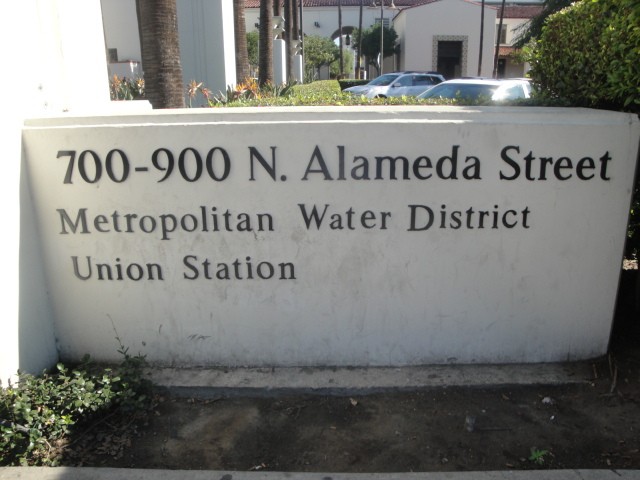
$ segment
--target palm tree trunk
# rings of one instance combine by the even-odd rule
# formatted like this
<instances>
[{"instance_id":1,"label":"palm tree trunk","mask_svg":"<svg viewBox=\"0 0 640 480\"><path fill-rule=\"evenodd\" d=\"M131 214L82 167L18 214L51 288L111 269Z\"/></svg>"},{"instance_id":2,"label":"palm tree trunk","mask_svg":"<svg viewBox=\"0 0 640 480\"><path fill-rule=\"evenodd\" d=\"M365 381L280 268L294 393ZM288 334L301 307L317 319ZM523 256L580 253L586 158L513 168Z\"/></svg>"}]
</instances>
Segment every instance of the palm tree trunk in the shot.
<instances>
[{"instance_id":1,"label":"palm tree trunk","mask_svg":"<svg viewBox=\"0 0 640 480\"><path fill-rule=\"evenodd\" d=\"M233 0L234 14L234 29L235 43L236 65L236 81L239 83L247 79L250 75L245 20L245 0Z\"/></svg>"},{"instance_id":2,"label":"palm tree trunk","mask_svg":"<svg viewBox=\"0 0 640 480\"><path fill-rule=\"evenodd\" d=\"M260 35L259 42L259 85L263 86L269 83L273 83L273 24L272 19L274 11L274 0L260 0L260 26L259 31Z\"/></svg>"},{"instance_id":3,"label":"palm tree trunk","mask_svg":"<svg viewBox=\"0 0 640 480\"><path fill-rule=\"evenodd\" d=\"M176 0L137 0L136 5L138 16L141 47L142 63L144 72L146 97L154 108L183 108L185 104L185 91L180 58Z\"/></svg>"},{"instance_id":4,"label":"palm tree trunk","mask_svg":"<svg viewBox=\"0 0 640 480\"><path fill-rule=\"evenodd\" d=\"M298 4L297 0L291 0L292 20L292 33L293 31L292 39L297 40L301 39L300 34L299 11Z\"/></svg>"},{"instance_id":5,"label":"palm tree trunk","mask_svg":"<svg viewBox=\"0 0 640 480\"><path fill-rule=\"evenodd\" d=\"M342 25L342 1L338 0L338 14L339 36L339 72L340 80L344 75L344 63L343 48Z\"/></svg>"},{"instance_id":6,"label":"palm tree trunk","mask_svg":"<svg viewBox=\"0 0 640 480\"><path fill-rule=\"evenodd\" d=\"M359 7L359 13L358 36L358 45L357 49L358 51L357 66L356 79L363 79L361 62L362 52L362 28L363 6L363 0L360 0Z\"/></svg>"},{"instance_id":7,"label":"palm tree trunk","mask_svg":"<svg viewBox=\"0 0 640 480\"><path fill-rule=\"evenodd\" d=\"M494 58L493 73L493 78L497 78L499 51L504 15L505 4L505 0L502 0L502 3L500 13L500 17L496 42Z\"/></svg>"},{"instance_id":8,"label":"palm tree trunk","mask_svg":"<svg viewBox=\"0 0 640 480\"><path fill-rule=\"evenodd\" d=\"M285 23L284 21L284 30L283 39L285 40L286 58L286 64L287 80L290 81L292 69L291 70L293 52L292 47L293 32L292 9L291 0L284 0L283 5Z\"/></svg>"},{"instance_id":9,"label":"palm tree trunk","mask_svg":"<svg viewBox=\"0 0 640 480\"><path fill-rule=\"evenodd\" d=\"M484 30L484 26L485 0L482 0L481 5L481 23L480 27L479 50L479 56L478 61L477 76L481 76L482 63L483 55L483 48Z\"/></svg>"}]
</instances>

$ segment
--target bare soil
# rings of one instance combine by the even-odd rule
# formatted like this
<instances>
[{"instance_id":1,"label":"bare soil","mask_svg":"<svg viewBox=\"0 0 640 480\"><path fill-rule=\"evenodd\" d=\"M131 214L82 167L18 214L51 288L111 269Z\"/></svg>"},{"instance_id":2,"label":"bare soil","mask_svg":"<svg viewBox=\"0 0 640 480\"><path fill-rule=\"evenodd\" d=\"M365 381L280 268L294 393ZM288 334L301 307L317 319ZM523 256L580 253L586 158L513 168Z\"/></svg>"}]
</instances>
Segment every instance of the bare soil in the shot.
<instances>
[{"instance_id":1,"label":"bare soil","mask_svg":"<svg viewBox=\"0 0 640 480\"><path fill-rule=\"evenodd\" d=\"M487 388L442 388L408 392L375 394L353 397L303 395L268 398L238 398L190 399L159 396L155 410L140 426L132 423L109 428L108 421L85 432L74 443L65 463L71 465L174 469L247 470L337 472L387 472L586 468L640 469L640 316L634 309L632 291L637 270L625 275L619 299L610 355L588 362L591 375L578 384L559 386L527 386Z\"/></svg>"}]
</instances>

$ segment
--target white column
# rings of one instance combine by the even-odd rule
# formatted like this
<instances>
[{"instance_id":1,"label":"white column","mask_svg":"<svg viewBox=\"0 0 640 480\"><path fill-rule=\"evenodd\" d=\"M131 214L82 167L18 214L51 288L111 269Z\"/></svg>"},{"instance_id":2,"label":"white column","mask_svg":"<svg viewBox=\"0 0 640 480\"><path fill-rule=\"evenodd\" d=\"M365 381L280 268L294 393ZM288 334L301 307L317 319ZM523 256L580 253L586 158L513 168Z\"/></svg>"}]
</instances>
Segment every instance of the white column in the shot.
<instances>
[{"instance_id":1,"label":"white column","mask_svg":"<svg viewBox=\"0 0 640 480\"><path fill-rule=\"evenodd\" d=\"M293 77L297 83L301 84L304 83L303 70L303 60L302 55L297 54L293 56L292 73Z\"/></svg>"},{"instance_id":2,"label":"white column","mask_svg":"<svg viewBox=\"0 0 640 480\"><path fill-rule=\"evenodd\" d=\"M190 81L194 80L216 93L225 92L228 86L236 85L233 7L232 0L177 0L178 26L180 41L180 53L185 87Z\"/></svg>"},{"instance_id":3,"label":"white column","mask_svg":"<svg viewBox=\"0 0 640 480\"><path fill-rule=\"evenodd\" d=\"M46 109L52 111L64 111L95 110L99 108L106 108L110 105L108 77L101 9L99 0L36 0L36 17L25 19L21 25L23 29L30 30L40 44L40 49L30 54L25 61L38 63L41 90L46 98Z\"/></svg>"},{"instance_id":4,"label":"white column","mask_svg":"<svg viewBox=\"0 0 640 480\"><path fill-rule=\"evenodd\" d=\"M275 85L281 85L287 82L286 61L286 44L284 40L280 39L275 39L273 42L273 77Z\"/></svg>"},{"instance_id":5,"label":"white column","mask_svg":"<svg viewBox=\"0 0 640 480\"><path fill-rule=\"evenodd\" d=\"M3 207L3 231L0 253L0 300L3 307L3 318L0 324L0 337L4 346L0 349L0 379L3 385L19 370L38 373L54 364L57 359L52 310L46 290L41 258L40 237L35 225L27 172L22 167L21 127L25 118L68 111L103 110L110 105L100 0L22 0L13 4L11 14L1 17L0 40L5 45L20 46L6 49L3 61L8 74L0 76L0 90L6 93L3 97L4 107L0 113L0 139L5 157L0 183L0 201ZM56 161L55 156L41 161Z\"/></svg>"}]
</instances>

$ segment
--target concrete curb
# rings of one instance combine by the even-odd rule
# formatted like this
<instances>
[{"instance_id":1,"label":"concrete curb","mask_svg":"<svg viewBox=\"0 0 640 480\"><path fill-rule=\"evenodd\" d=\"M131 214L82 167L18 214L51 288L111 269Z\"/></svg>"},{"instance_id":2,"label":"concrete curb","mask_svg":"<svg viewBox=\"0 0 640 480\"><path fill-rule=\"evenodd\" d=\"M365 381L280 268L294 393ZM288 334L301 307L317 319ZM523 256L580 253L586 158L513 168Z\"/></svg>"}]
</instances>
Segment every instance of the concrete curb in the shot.
<instances>
[{"instance_id":1,"label":"concrete curb","mask_svg":"<svg viewBox=\"0 0 640 480\"><path fill-rule=\"evenodd\" d=\"M353 368L299 367L277 368L190 368L186 369L168 368L154 368L149 371L151 379L156 386L167 389L176 395L203 396L225 395L272 396L286 394L324 394L343 395L362 394L393 391L405 391L456 386L475 387L488 387L522 385L562 385L588 382L592 374L589 362L570 363L486 365L437 365L390 368L386 367Z\"/></svg>"},{"instance_id":2,"label":"concrete curb","mask_svg":"<svg viewBox=\"0 0 640 480\"><path fill-rule=\"evenodd\" d=\"M123 479L130 480L279 480L283 479L292 480L543 480L640 480L640 470L540 470L518 471L456 472L396 473L371 473L367 474L276 472L243 472L180 470L152 470L132 469L51 467L0 467L0 480L119 480Z\"/></svg>"}]
</instances>

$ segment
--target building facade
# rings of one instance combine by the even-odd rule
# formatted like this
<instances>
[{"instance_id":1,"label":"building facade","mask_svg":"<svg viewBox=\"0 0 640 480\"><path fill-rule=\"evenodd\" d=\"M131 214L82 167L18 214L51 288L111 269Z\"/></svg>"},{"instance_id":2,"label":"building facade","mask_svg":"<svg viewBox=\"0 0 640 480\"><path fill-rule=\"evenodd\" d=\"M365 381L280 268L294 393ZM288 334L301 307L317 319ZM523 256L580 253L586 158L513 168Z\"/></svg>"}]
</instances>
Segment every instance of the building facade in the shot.
<instances>
[{"instance_id":1,"label":"building facade","mask_svg":"<svg viewBox=\"0 0 640 480\"><path fill-rule=\"evenodd\" d=\"M502 4L493 0L485 2L484 28L482 46L482 55L480 59L480 39L481 3L465 0L381 0L368 1L362 0L304 0L302 30L304 35L314 35L336 39L340 36L338 10L341 10L342 23L343 47L352 51L353 57L357 58L357 45L346 40L359 25L366 29L381 22L386 26L392 25L398 34L397 54L385 58L384 71L409 70L438 71L448 78L479 75L491 77L493 73L496 47L498 51L498 77L523 77L529 66L518 61L513 45L519 29L542 10L542 2L534 0L508 2L504 7L503 24L498 45L498 30ZM247 32L258 30L260 0L247 0L245 6L246 26ZM369 77L376 75L376 70L370 67L367 72ZM328 78L328 69L324 78ZM482 63L479 71L478 62Z\"/></svg>"},{"instance_id":2,"label":"building facade","mask_svg":"<svg viewBox=\"0 0 640 480\"><path fill-rule=\"evenodd\" d=\"M464 0L353 0L304 0L302 7L302 32L304 36L314 35L335 40L340 36L339 13L341 9L343 48L351 51L354 65L347 65L345 69L352 77L357 63L357 46L350 36L361 24L363 29L382 23L386 26L392 25L398 34L396 54L385 58L382 71L413 70L439 71L448 78L479 75L489 77L493 75L496 45L498 49L498 77L523 77L529 68L517 60L513 45L518 29L541 11L541 2L534 0L527 2L510 2L504 7L502 32L497 32L500 19L501 3L485 1L482 55L480 55L480 37L481 3ZM194 80L202 82L214 91L222 91L236 82L233 60L230 53L234 51L232 8L231 0L177 0L184 84ZM109 57L109 73L121 76L142 74L142 69L135 0L102 0L102 7L106 47ZM260 0L245 0L246 32L258 31ZM366 78L373 78L378 72L371 65L366 70ZM321 78L329 78L329 68L321 71Z\"/></svg>"}]
</instances>

